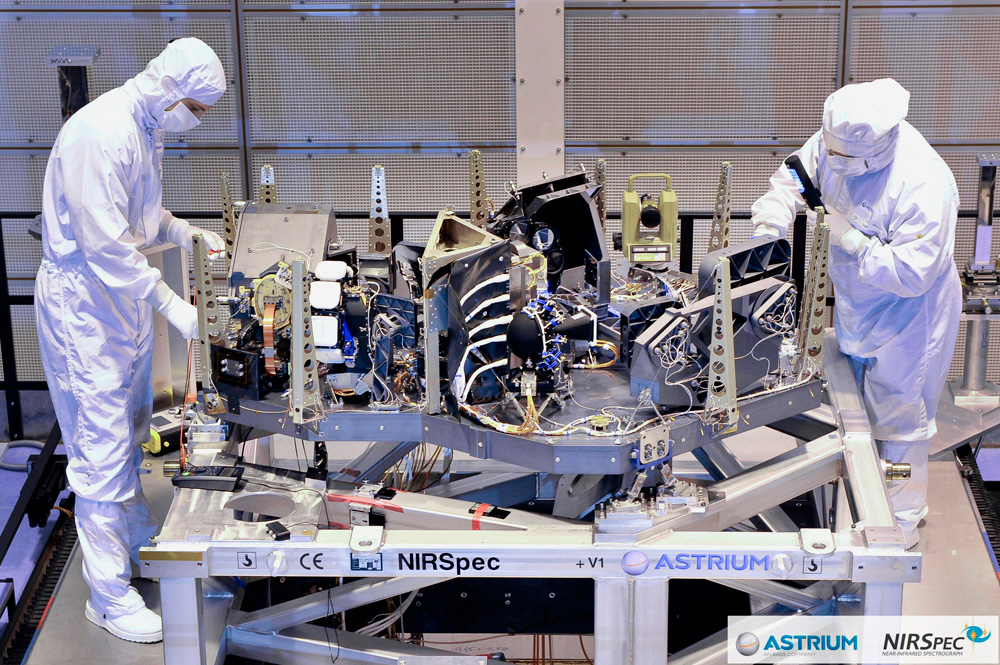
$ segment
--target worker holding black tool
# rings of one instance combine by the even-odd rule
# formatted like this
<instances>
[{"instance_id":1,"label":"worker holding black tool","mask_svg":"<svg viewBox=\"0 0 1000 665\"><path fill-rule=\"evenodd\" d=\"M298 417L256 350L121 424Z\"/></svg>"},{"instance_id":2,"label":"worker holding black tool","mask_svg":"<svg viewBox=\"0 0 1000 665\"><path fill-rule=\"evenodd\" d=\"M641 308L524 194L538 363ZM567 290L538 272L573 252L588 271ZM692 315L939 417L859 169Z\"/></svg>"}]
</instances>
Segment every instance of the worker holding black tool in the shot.
<instances>
[{"instance_id":1,"label":"worker holding black tool","mask_svg":"<svg viewBox=\"0 0 1000 665\"><path fill-rule=\"evenodd\" d=\"M888 493L908 547L918 542L917 525L926 514L929 441L936 433L935 412L954 355L963 293L953 256L959 199L955 179L946 163L906 119L910 94L894 80L882 79L845 87L831 94L825 102L822 128L792 155L805 171L800 177L787 162L770 178L770 190L753 204L754 235L784 236L797 211L822 203L830 229L830 274L836 293L835 324L840 350L851 359L864 398L871 426L883 459L911 464L911 479L890 484Z\"/></svg>"}]
</instances>

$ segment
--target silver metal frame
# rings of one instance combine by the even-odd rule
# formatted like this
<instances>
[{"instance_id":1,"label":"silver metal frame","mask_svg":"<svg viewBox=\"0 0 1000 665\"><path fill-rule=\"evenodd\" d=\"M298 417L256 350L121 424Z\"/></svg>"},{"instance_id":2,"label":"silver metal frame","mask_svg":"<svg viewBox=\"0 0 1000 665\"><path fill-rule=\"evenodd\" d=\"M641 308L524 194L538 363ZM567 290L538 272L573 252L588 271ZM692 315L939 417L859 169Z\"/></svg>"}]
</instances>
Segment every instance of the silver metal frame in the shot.
<instances>
[{"instance_id":1,"label":"silver metal frame","mask_svg":"<svg viewBox=\"0 0 1000 665\"><path fill-rule=\"evenodd\" d=\"M711 499L703 509L690 506L660 512L625 502L612 502L592 525L514 511L506 520L482 517L475 529L467 501L404 493L394 496L385 527L360 524L344 530L316 530L307 523L320 517L337 523L354 508L379 504L363 491L328 491L321 501L308 486L287 486L302 497L286 522L306 521L293 527L290 541L268 541L260 523L239 522L226 513L225 501L232 495L181 489L154 547L143 549L140 556L145 576L159 577L164 609L164 648L166 665L215 662L226 652L281 663L317 663L339 653L340 662L482 663L486 660L300 624L369 602L396 595L452 577L592 578L596 580L595 618L598 665L665 662L667 590L671 578L713 579L797 611L828 607L850 612L893 614L900 612L903 583L920 581L921 554L907 552L888 499L883 472L852 371L831 334L827 341L828 396L839 416L839 430L705 488ZM203 579L243 575L369 578L250 614L237 610L242 593L235 594L219 654L206 654L206 630L201 620ZM851 528L836 533L824 528L774 532L720 531L769 510L790 497L842 478ZM696 652L689 648L678 660L685 663L719 649L719 636ZM787 587L780 580L814 581L805 591ZM523 474L497 474L497 483L521 482ZM198 525L190 524L190 514L201 515ZM452 446L451 438L430 437ZM274 477L267 484L292 482Z\"/></svg>"}]
</instances>

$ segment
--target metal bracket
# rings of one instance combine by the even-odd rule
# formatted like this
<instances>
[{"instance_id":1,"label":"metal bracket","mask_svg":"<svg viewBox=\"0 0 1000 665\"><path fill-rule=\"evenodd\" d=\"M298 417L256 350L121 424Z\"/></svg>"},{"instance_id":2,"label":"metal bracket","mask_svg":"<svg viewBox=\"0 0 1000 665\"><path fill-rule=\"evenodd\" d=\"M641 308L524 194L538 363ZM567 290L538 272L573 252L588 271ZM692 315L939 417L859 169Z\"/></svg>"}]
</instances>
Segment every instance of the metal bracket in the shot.
<instances>
[{"instance_id":1,"label":"metal bracket","mask_svg":"<svg viewBox=\"0 0 1000 665\"><path fill-rule=\"evenodd\" d=\"M658 461L663 461L671 453L670 425L657 425L643 430L640 434L638 449L638 464L642 466L648 465Z\"/></svg>"},{"instance_id":2,"label":"metal bracket","mask_svg":"<svg viewBox=\"0 0 1000 665\"><path fill-rule=\"evenodd\" d=\"M797 338L798 354L795 361L794 370L797 378L801 380L810 369L813 376L823 376L824 338L828 274L829 227L825 222L825 211L823 207L816 207L817 219L812 254L801 303Z\"/></svg>"},{"instance_id":3,"label":"metal bracket","mask_svg":"<svg viewBox=\"0 0 1000 665\"><path fill-rule=\"evenodd\" d=\"M720 176L715 205L708 251L712 252L729 247L730 223L731 184L732 167L729 162L723 162L720 171Z\"/></svg>"},{"instance_id":4,"label":"metal bracket","mask_svg":"<svg viewBox=\"0 0 1000 665\"><path fill-rule=\"evenodd\" d=\"M223 221L224 239L226 250L225 258L226 264L226 272L229 276L233 255L233 249L235 244L237 228L237 224L232 197L229 187L228 174L224 173L220 176L220 185L223 207Z\"/></svg>"},{"instance_id":5,"label":"metal bracket","mask_svg":"<svg viewBox=\"0 0 1000 665\"><path fill-rule=\"evenodd\" d=\"M368 252L374 254L388 254L391 249L391 230L385 192L386 188L384 167L380 165L374 165L371 171L371 195L370 218Z\"/></svg>"},{"instance_id":6,"label":"metal bracket","mask_svg":"<svg viewBox=\"0 0 1000 665\"><path fill-rule=\"evenodd\" d=\"M729 259L721 257L716 269L714 305L712 311L712 343L709 356L709 375L708 390L703 419L707 420L710 415L721 411L720 425L731 426L737 424L739 416L736 389L735 358L733 339L733 320L731 300L730 265Z\"/></svg>"},{"instance_id":7,"label":"metal bracket","mask_svg":"<svg viewBox=\"0 0 1000 665\"><path fill-rule=\"evenodd\" d=\"M381 526L364 526L359 525L351 527L350 540L350 547L352 551L361 554L373 554L378 552L382 547L385 534L385 529Z\"/></svg>"},{"instance_id":8,"label":"metal bracket","mask_svg":"<svg viewBox=\"0 0 1000 665\"><path fill-rule=\"evenodd\" d=\"M264 165L261 169L259 196L259 202L267 204L276 203L276 187L275 183L274 170L271 165Z\"/></svg>"},{"instance_id":9,"label":"metal bracket","mask_svg":"<svg viewBox=\"0 0 1000 665\"><path fill-rule=\"evenodd\" d=\"M607 194L606 190L607 182L607 164L605 158L597 159L595 173L595 182L602 187L597 195L596 201L595 201L602 230L606 230L607 214L606 204L607 200Z\"/></svg>"},{"instance_id":10,"label":"metal bracket","mask_svg":"<svg viewBox=\"0 0 1000 665\"><path fill-rule=\"evenodd\" d=\"M469 153L470 187L470 221L483 228L489 221L487 211L486 198L484 194L484 182L481 151L472 149Z\"/></svg>"},{"instance_id":11,"label":"metal bracket","mask_svg":"<svg viewBox=\"0 0 1000 665\"><path fill-rule=\"evenodd\" d=\"M192 240L196 278L196 303L198 315L200 354L201 363L200 374L206 411L213 416L223 414L227 411L220 400L212 379L211 343L220 343L222 339L222 329L220 321L218 300L214 292L213 278L208 257L208 249L202 234L195 233ZM185 392L189 387L185 386Z\"/></svg>"},{"instance_id":12,"label":"metal bracket","mask_svg":"<svg viewBox=\"0 0 1000 665\"><path fill-rule=\"evenodd\" d=\"M305 414L306 409L314 409L321 404L320 385L317 376L317 363L311 328L311 311L309 301L309 286L306 281L306 264L303 259L297 258L292 261L292 330L291 353L292 361L290 371L292 394L292 415L294 423L301 424L306 421Z\"/></svg>"}]
</instances>

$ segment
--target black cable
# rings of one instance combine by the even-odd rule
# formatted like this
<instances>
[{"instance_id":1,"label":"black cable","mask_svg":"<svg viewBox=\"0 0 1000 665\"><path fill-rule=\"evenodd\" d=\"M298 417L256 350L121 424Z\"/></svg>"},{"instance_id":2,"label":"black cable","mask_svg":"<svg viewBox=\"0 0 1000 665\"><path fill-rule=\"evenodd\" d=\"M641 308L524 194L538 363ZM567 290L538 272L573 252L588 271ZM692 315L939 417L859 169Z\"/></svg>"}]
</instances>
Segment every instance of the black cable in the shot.
<instances>
[{"instance_id":1,"label":"black cable","mask_svg":"<svg viewBox=\"0 0 1000 665\"><path fill-rule=\"evenodd\" d=\"M250 434L254 431L255 427L251 426L246 432L240 444L239 457L238 461L242 462L244 457L244 454L243 456L245 445L250 438Z\"/></svg>"},{"instance_id":2,"label":"black cable","mask_svg":"<svg viewBox=\"0 0 1000 665\"><path fill-rule=\"evenodd\" d=\"M341 647L339 641L339 636L337 628L334 628L334 633L336 640L337 652L335 657L332 648L332 644L330 640L328 627L324 623L323 626L330 653L331 661L331 665L335 665L339 659ZM332 590L328 585L328 606L329 616L333 616Z\"/></svg>"}]
</instances>

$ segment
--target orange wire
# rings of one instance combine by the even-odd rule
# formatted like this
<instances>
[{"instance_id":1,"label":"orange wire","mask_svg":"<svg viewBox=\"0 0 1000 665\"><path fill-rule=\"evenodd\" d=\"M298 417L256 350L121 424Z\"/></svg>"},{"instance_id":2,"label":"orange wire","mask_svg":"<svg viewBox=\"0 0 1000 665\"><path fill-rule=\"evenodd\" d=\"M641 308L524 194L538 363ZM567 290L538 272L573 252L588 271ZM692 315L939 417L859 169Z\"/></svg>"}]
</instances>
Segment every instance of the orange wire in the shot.
<instances>
[{"instance_id":1,"label":"orange wire","mask_svg":"<svg viewBox=\"0 0 1000 665\"><path fill-rule=\"evenodd\" d=\"M593 661L592 661L587 653L585 648L583 639L583 635L578 635L581 648L582 654L583 652L584 657L590 665L593 665Z\"/></svg>"},{"instance_id":2,"label":"orange wire","mask_svg":"<svg viewBox=\"0 0 1000 665\"><path fill-rule=\"evenodd\" d=\"M189 392L190 380L193 364L193 340L189 340L188 359L184 389L185 393L180 419L179 441L180 453L180 469L182 473L186 470L186 447L184 441L184 422L188 405L193 404L196 400L196 395Z\"/></svg>"}]
</instances>

